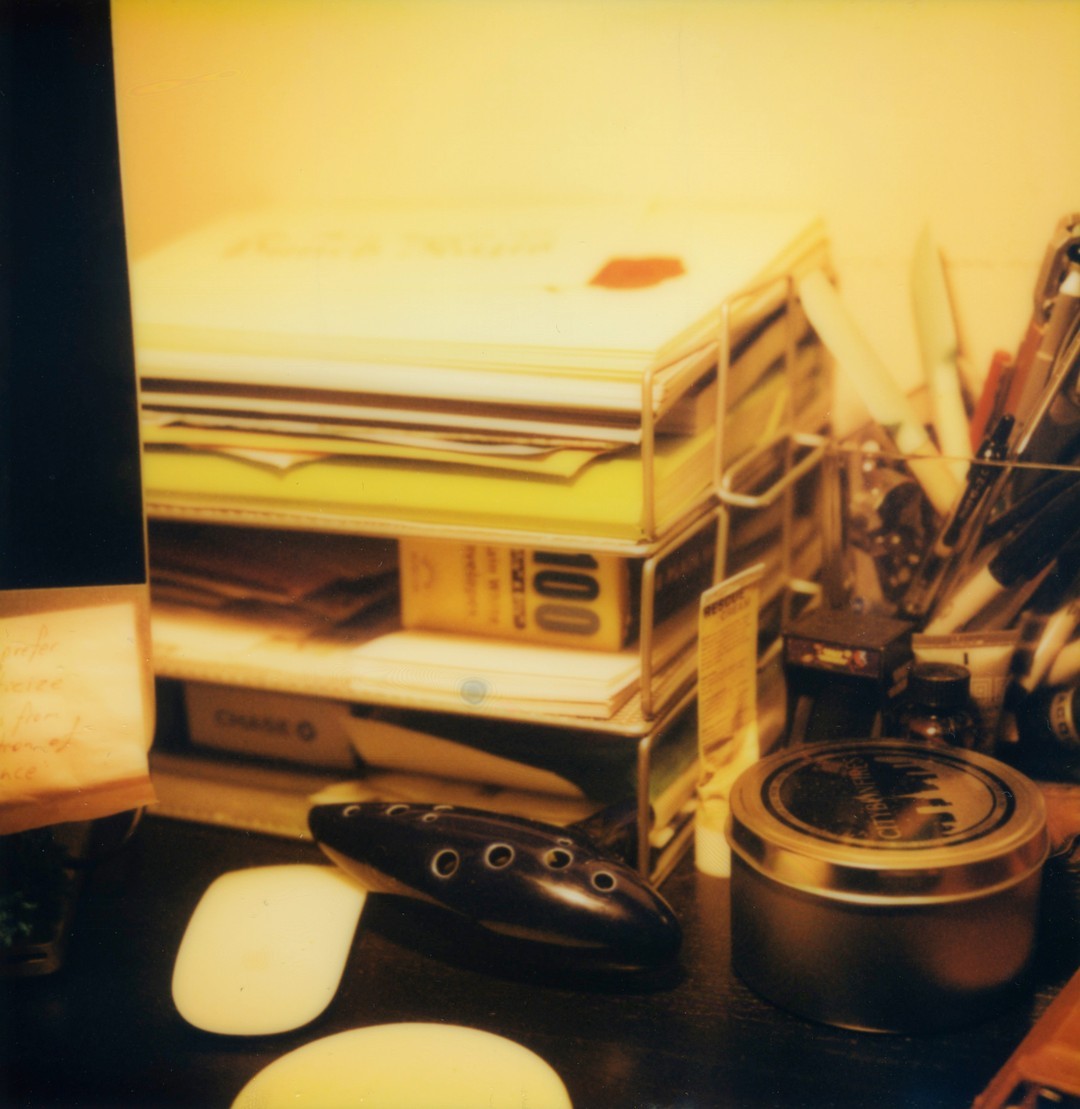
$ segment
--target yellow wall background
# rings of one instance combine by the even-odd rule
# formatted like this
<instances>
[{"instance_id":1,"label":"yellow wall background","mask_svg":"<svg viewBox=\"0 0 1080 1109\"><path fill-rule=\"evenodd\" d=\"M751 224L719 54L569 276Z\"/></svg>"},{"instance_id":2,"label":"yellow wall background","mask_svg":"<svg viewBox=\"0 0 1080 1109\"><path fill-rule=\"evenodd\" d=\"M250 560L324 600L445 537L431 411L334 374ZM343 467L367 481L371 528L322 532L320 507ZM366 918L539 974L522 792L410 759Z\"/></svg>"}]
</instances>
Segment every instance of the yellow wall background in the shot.
<instances>
[{"instance_id":1,"label":"yellow wall background","mask_svg":"<svg viewBox=\"0 0 1080 1109\"><path fill-rule=\"evenodd\" d=\"M682 198L807 205L827 217L846 298L868 336L906 385L918 382L907 270L918 234L929 223L950 262L976 383L996 347L1014 350L1027 319L1035 272L1058 216L1080 206L1080 2L1064 0L113 0L117 85L129 250L134 256L223 211L268 201L386 198Z\"/></svg>"}]
</instances>

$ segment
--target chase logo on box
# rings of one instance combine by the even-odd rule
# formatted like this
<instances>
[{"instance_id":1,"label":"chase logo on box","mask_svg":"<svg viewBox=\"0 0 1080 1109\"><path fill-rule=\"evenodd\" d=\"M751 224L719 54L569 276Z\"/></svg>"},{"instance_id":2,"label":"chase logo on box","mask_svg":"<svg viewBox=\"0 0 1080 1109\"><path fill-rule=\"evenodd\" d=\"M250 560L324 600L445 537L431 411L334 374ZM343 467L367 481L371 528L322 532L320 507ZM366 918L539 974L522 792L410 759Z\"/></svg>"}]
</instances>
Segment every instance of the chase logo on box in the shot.
<instances>
[{"instance_id":1,"label":"chase logo on box","mask_svg":"<svg viewBox=\"0 0 1080 1109\"><path fill-rule=\"evenodd\" d=\"M317 739L318 731L315 725L307 719L301 719L293 723L287 717L249 715L220 708L214 715L215 723L226 729L237 729L247 732L257 732L280 737L284 739L294 738L304 743L311 743Z\"/></svg>"},{"instance_id":2,"label":"chase logo on box","mask_svg":"<svg viewBox=\"0 0 1080 1109\"><path fill-rule=\"evenodd\" d=\"M356 765L347 725L349 711L347 705L314 697L196 683L189 683L185 688L189 739L193 745L264 758L285 759L310 765L346 769Z\"/></svg>"}]
</instances>

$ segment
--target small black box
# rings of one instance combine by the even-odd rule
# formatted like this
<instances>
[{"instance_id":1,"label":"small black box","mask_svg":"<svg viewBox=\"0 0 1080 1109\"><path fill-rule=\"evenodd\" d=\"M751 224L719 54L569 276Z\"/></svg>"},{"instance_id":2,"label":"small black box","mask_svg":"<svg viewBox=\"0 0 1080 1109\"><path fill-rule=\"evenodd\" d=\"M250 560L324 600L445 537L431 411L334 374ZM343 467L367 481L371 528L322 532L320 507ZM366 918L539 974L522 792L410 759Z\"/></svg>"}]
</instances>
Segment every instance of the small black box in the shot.
<instances>
[{"instance_id":1,"label":"small black box","mask_svg":"<svg viewBox=\"0 0 1080 1109\"><path fill-rule=\"evenodd\" d=\"M915 625L905 620L842 609L816 609L802 616L785 630L783 662L787 692L787 745L810 741L873 737L881 734L883 716L905 686L911 661L911 636Z\"/></svg>"}]
</instances>

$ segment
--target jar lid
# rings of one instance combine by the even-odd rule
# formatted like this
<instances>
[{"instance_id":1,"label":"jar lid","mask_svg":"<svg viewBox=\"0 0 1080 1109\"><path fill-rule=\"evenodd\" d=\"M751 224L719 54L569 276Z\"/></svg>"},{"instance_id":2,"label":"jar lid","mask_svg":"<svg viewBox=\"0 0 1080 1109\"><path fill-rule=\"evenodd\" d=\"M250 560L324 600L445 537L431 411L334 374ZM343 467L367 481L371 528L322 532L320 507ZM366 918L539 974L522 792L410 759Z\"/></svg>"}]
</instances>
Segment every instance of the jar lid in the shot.
<instances>
[{"instance_id":1,"label":"jar lid","mask_svg":"<svg viewBox=\"0 0 1080 1109\"><path fill-rule=\"evenodd\" d=\"M999 761L971 751L889 739L808 744L761 759L742 774L733 786L727 835L733 852L746 864L782 884L826 897L871 903L926 902L978 896L1018 882L1042 866L1049 848L1042 794L1028 778Z\"/></svg>"},{"instance_id":2,"label":"jar lid","mask_svg":"<svg viewBox=\"0 0 1080 1109\"><path fill-rule=\"evenodd\" d=\"M910 673L908 691L909 699L920 705L950 710L962 707L967 703L970 693L970 671L962 665L940 662L922 662L914 665Z\"/></svg>"}]
</instances>

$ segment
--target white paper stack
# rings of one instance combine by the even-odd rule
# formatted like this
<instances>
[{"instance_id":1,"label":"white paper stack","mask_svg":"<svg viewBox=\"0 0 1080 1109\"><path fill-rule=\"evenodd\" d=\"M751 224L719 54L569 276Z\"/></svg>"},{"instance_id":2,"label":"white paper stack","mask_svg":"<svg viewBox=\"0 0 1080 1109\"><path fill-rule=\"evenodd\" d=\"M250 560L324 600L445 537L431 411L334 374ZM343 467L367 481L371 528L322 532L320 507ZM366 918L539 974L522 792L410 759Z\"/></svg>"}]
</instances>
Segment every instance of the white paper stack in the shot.
<instances>
[{"instance_id":1,"label":"white paper stack","mask_svg":"<svg viewBox=\"0 0 1080 1109\"><path fill-rule=\"evenodd\" d=\"M702 503L711 483L717 413L761 383L789 347L785 277L822 266L827 247L821 222L801 214L662 207L457 205L426 209L401 205L264 211L234 216L167 246L132 267L137 362L141 380L148 505L152 513L187 517L208 511L278 514L288 523L307 527L318 512L341 530L362 519L580 533L593 521L601 534L633 539L657 531ZM716 368L721 334L732 351L730 382L723 403L706 387ZM643 489L642 445L653 474Z\"/></svg>"}]
</instances>

